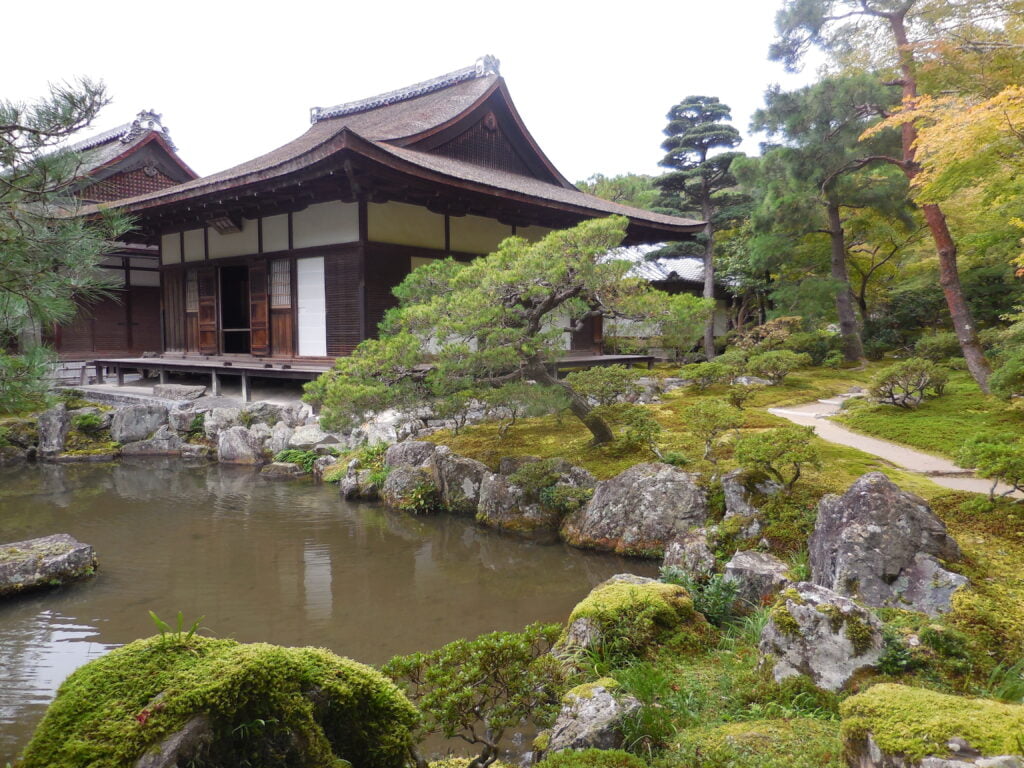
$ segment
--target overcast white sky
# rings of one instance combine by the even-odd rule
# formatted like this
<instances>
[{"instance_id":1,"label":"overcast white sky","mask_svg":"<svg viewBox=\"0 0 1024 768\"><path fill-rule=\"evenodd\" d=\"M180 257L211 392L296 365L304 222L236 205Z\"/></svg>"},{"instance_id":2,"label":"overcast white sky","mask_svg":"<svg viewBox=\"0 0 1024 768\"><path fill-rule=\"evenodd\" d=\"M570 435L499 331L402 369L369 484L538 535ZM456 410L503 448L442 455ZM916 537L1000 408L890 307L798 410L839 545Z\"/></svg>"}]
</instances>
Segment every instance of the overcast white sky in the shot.
<instances>
[{"instance_id":1,"label":"overcast white sky","mask_svg":"<svg viewBox=\"0 0 1024 768\"><path fill-rule=\"evenodd\" d=\"M808 82L811 74L789 75L765 57L773 34L773 16L783 0L631 0L606 5L598 1L420 2L405 0L350 2L193 0L118 2L108 0L39 2L17 0L4 9L4 66L0 98L30 101L45 92L47 83L84 75L104 80L114 100L95 125L99 131L131 120L141 108L161 112L183 159L202 176L237 164L292 140L308 127L309 108L359 99L470 65L482 54L495 54L523 120L551 160L572 181L596 173L657 173L667 109L690 94L715 95L732 107L735 125L746 135L750 115L761 103L765 87L774 81L793 88ZM748 140L741 149L757 152L757 140Z\"/></svg>"}]
</instances>

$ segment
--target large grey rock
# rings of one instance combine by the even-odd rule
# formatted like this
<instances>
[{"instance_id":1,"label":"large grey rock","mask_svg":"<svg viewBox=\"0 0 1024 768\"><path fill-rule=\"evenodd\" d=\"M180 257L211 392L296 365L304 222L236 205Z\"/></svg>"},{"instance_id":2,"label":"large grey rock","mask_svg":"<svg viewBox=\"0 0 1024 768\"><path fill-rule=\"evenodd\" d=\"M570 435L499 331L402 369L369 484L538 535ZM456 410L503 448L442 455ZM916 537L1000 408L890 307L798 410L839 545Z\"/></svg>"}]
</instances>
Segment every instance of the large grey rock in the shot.
<instances>
[{"instance_id":1,"label":"large grey rock","mask_svg":"<svg viewBox=\"0 0 1024 768\"><path fill-rule=\"evenodd\" d=\"M186 443L182 445L181 453L182 458L191 459L201 459L210 458L211 454L211 450L208 445Z\"/></svg>"},{"instance_id":2,"label":"large grey rock","mask_svg":"<svg viewBox=\"0 0 1024 768\"><path fill-rule=\"evenodd\" d=\"M121 449L122 455L180 455L184 443L181 437L170 429L169 425L162 425L149 439L126 444Z\"/></svg>"},{"instance_id":3,"label":"large grey rock","mask_svg":"<svg viewBox=\"0 0 1024 768\"><path fill-rule=\"evenodd\" d=\"M724 578L738 585L737 601L741 612L749 612L772 602L776 595L791 583L788 577L788 565L771 554L749 550L737 551L724 568Z\"/></svg>"},{"instance_id":4,"label":"large grey rock","mask_svg":"<svg viewBox=\"0 0 1024 768\"><path fill-rule=\"evenodd\" d=\"M313 462L312 471L313 479L317 482L323 481L325 471L330 467L337 463L338 459L333 456L320 456Z\"/></svg>"},{"instance_id":5,"label":"large grey rock","mask_svg":"<svg viewBox=\"0 0 1024 768\"><path fill-rule=\"evenodd\" d=\"M886 753L877 743L870 732L862 738L844 740L844 751L848 756L848 764L857 768L1024 768L1024 757L1017 755L984 756L963 739L957 738L950 739L946 745L950 756L926 756L918 761L901 754Z\"/></svg>"},{"instance_id":6,"label":"large grey rock","mask_svg":"<svg viewBox=\"0 0 1024 768\"><path fill-rule=\"evenodd\" d=\"M762 496L773 496L782 490L782 486L771 479L754 479L742 470L733 470L723 476L721 481L724 495L726 528L734 532L740 540L755 540L761 535L763 528L760 510L752 503L756 493Z\"/></svg>"},{"instance_id":7,"label":"large grey rock","mask_svg":"<svg viewBox=\"0 0 1024 768\"><path fill-rule=\"evenodd\" d=\"M38 416L38 450L41 455L53 455L59 453L63 450L65 439L70 428L70 415L64 403L59 403Z\"/></svg>"},{"instance_id":8,"label":"large grey rock","mask_svg":"<svg viewBox=\"0 0 1024 768\"><path fill-rule=\"evenodd\" d=\"M691 528L703 526L708 512L706 493L696 482L697 477L665 464L646 463L633 466L614 478L598 483L591 501L583 508L567 517L561 528L562 539L575 546L615 552L620 554L653 557L662 557L669 542L684 536Z\"/></svg>"},{"instance_id":9,"label":"large grey rock","mask_svg":"<svg viewBox=\"0 0 1024 768\"><path fill-rule=\"evenodd\" d=\"M262 442L245 427L241 426L233 426L219 433L218 438L218 460L222 463L247 464L258 464L263 463Z\"/></svg>"},{"instance_id":10,"label":"large grey rock","mask_svg":"<svg viewBox=\"0 0 1024 768\"><path fill-rule=\"evenodd\" d=\"M430 414L424 411L401 411L390 409L373 414L349 435L349 443L352 448L365 444L372 445L380 443L391 444L403 441L425 428Z\"/></svg>"},{"instance_id":11,"label":"large grey rock","mask_svg":"<svg viewBox=\"0 0 1024 768\"><path fill-rule=\"evenodd\" d=\"M203 396L208 388L204 385L162 384L157 384L153 386L153 393L154 397L178 401L187 400L195 400Z\"/></svg>"},{"instance_id":12,"label":"large grey rock","mask_svg":"<svg viewBox=\"0 0 1024 768\"><path fill-rule=\"evenodd\" d=\"M168 410L165 406L150 404L129 405L118 409L114 415L111 423L110 432L113 440L123 444L140 441L147 439L156 432L158 428L166 424L168 419Z\"/></svg>"},{"instance_id":13,"label":"large grey rock","mask_svg":"<svg viewBox=\"0 0 1024 768\"><path fill-rule=\"evenodd\" d=\"M205 415L204 424L204 431L207 437L212 438L216 438L221 432L233 427L241 425L240 416L242 410L232 407L215 407Z\"/></svg>"},{"instance_id":14,"label":"large grey rock","mask_svg":"<svg viewBox=\"0 0 1024 768\"><path fill-rule=\"evenodd\" d=\"M0 445L0 466L20 464L28 461L31 455L29 450L13 445Z\"/></svg>"},{"instance_id":15,"label":"large grey rock","mask_svg":"<svg viewBox=\"0 0 1024 768\"><path fill-rule=\"evenodd\" d=\"M476 520L485 526L534 539L557 539L560 514L546 510L538 503L528 501L522 488L510 482L505 475L487 472L481 480Z\"/></svg>"},{"instance_id":16,"label":"large grey rock","mask_svg":"<svg viewBox=\"0 0 1024 768\"><path fill-rule=\"evenodd\" d=\"M294 430L283 420L277 422L272 428L270 437L265 442L265 449L269 455L275 456L282 451L287 449Z\"/></svg>"},{"instance_id":17,"label":"large grey rock","mask_svg":"<svg viewBox=\"0 0 1024 768\"><path fill-rule=\"evenodd\" d=\"M772 673L776 682L801 674L809 676L816 686L831 691L840 691L857 672L873 667L882 655L883 640L881 622L869 611L845 597L816 584L801 582L783 592L762 632L758 648L772 664Z\"/></svg>"},{"instance_id":18,"label":"large grey rock","mask_svg":"<svg viewBox=\"0 0 1024 768\"><path fill-rule=\"evenodd\" d=\"M269 453L267 446L272 438L272 428L263 422L257 422L248 427L248 428L254 439L258 440L261 446L261 452L265 454Z\"/></svg>"},{"instance_id":19,"label":"large grey rock","mask_svg":"<svg viewBox=\"0 0 1024 768\"><path fill-rule=\"evenodd\" d=\"M161 743L147 752L134 763L133 768L176 768L182 765L188 765L201 758L209 745L213 741L214 735L208 716L204 714L197 714L190 718L181 729L165 737Z\"/></svg>"},{"instance_id":20,"label":"large grey rock","mask_svg":"<svg viewBox=\"0 0 1024 768\"><path fill-rule=\"evenodd\" d=\"M53 586L89 575L93 572L97 563L92 547L82 543L67 534L55 534L49 536L0 545L0 597L36 587Z\"/></svg>"},{"instance_id":21,"label":"large grey rock","mask_svg":"<svg viewBox=\"0 0 1024 768\"><path fill-rule=\"evenodd\" d=\"M443 507L448 511L456 514L475 515L478 508L481 482L485 476L491 474L487 466L480 462L454 453L446 446L437 446L429 464L431 475L438 490Z\"/></svg>"},{"instance_id":22,"label":"large grey rock","mask_svg":"<svg viewBox=\"0 0 1024 768\"><path fill-rule=\"evenodd\" d=\"M175 432L180 435L184 435L191 431L195 418L201 412L193 406L186 406L186 407L170 409L168 412L168 426Z\"/></svg>"},{"instance_id":23,"label":"large grey rock","mask_svg":"<svg viewBox=\"0 0 1024 768\"><path fill-rule=\"evenodd\" d=\"M568 749L617 749L623 745L622 721L640 707L640 703L636 698L623 694L614 680L605 678L592 683L579 686L569 691L563 699L561 709L553 726L547 734L545 752L557 752Z\"/></svg>"},{"instance_id":24,"label":"large grey rock","mask_svg":"<svg viewBox=\"0 0 1024 768\"><path fill-rule=\"evenodd\" d=\"M380 497L389 505L398 508L404 508L409 500L413 491L417 488L428 484L433 486L433 481L428 469L406 465L401 465L392 468L380 491Z\"/></svg>"},{"instance_id":25,"label":"large grey rock","mask_svg":"<svg viewBox=\"0 0 1024 768\"><path fill-rule=\"evenodd\" d=\"M943 523L920 497L902 490L881 473L873 472L860 477L843 496L825 496L819 504L816 525L809 542L812 581L842 594L852 596L873 607L891 606L921 611L934 615L949 610L951 594L967 582L966 578L944 570L936 559L959 560L960 550Z\"/></svg>"},{"instance_id":26,"label":"large grey rock","mask_svg":"<svg viewBox=\"0 0 1024 768\"><path fill-rule=\"evenodd\" d=\"M678 538L671 541L666 548L662 567L672 567L683 571L698 580L702 581L712 575L715 569L715 557L708 544L706 530L698 528L687 532Z\"/></svg>"},{"instance_id":27,"label":"large grey rock","mask_svg":"<svg viewBox=\"0 0 1024 768\"><path fill-rule=\"evenodd\" d=\"M287 480L301 478L306 475L302 467L296 464L288 462L273 462L262 467L260 473L262 477L273 480Z\"/></svg>"},{"instance_id":28,"label":"large grey rock","mask_svg":"<svg viewBox=\"0 0 1024 768\"><path fill-rule=\"evenodd\" d=\"M300 426L295 429L288 441L288 447L300 450L310 450L321 444L338 442L337 438L321 429L318 424Z\"/></svg>"},{"instance_id":29,"label":"large grey rock","mask_svg":"<svg viewBox=\"0 0 1024 768\"><path fill-rule=\"evenodd\" d=\"M263 401L247 403L242 409L241 419L248 422L250 426L260 423L271 426L282 420L282 407L275 404Z\"/></svg>"},{"instance_id":30,"label":"large grey rock","mask_svg":"<svg viewBox=\"0 0 1024 768\"><path fill-rule=\"evenodd\" d=\"M386 466L393 467L404 465L417 467L426 465L433 457L437 446L431 443L410 440L406 440L389 446L385 454L384 462Z\"/></svg>"}]
</instances>

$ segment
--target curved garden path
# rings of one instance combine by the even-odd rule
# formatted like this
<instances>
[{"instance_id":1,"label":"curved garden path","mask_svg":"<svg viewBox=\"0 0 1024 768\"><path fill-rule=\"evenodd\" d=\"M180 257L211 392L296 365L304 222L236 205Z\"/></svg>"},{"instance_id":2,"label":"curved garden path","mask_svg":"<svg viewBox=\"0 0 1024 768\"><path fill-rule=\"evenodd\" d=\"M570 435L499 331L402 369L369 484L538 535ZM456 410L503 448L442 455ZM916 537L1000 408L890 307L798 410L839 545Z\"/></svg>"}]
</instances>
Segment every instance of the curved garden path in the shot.
<instances>
[{"instance_id":1,"label":"curved garden path","mask_svg":"<svg viewBox=\"0 0 1024 768\"><path fill-rule=\"evenodd\" d=\"M971 470L960 467L948 459L918 451L895 443L854 432L828 418L838 413L843 401L853 394L847 394L796 406L776 408L769 408L768 412L798 424L813 427L818 436L830 442L854 448L879 457L901 468L927 476L938 485L953 489L988 494L992 485L992 481L976 477ZM996 491L1001 492L1009 489L1001 485Z\"/></svg>"}]
</instances>

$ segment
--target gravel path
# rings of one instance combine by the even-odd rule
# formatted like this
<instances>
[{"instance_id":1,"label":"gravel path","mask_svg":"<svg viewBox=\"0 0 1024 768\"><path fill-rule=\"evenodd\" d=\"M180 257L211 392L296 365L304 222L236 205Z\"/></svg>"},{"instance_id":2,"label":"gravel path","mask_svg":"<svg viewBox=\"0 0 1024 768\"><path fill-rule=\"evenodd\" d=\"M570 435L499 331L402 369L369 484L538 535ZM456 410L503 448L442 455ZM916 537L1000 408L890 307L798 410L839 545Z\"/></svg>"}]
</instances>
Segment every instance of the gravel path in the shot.
<instances>
[{"instance_id":1,"label":"gravel path","mask_svg":"<svg viewBox=\"0 0 1024 768\"><path fill-rule=\"evenodd\" d=\"M901 468L928 476L932 481L941 486L953 489L988 494L992 484L989 480L975 477L972 471L958 466L949 459L925 453L884 440L864 435L847 429L828 418L838 413L842 402L852 395L842 395L838 397L786 408L769 408L768 412L798 424L813 427L817 435L830 442L851 447L879 457ZM1009 489L1004 486L1000 486L999 493Z\"/></svg>"}]
</instances>

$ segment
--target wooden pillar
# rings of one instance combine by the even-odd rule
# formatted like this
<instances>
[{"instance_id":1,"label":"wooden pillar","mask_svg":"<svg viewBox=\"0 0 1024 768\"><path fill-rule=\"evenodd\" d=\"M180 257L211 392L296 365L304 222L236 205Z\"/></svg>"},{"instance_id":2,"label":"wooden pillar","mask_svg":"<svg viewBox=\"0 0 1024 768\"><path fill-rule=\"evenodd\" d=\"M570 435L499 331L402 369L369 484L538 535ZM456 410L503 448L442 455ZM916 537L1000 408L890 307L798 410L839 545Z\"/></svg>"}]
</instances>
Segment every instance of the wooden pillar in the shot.
<instances>
[{"instance_id":1,"label":"wooden pillar","mask_svg":"<svg viewBox=\"0 0 1024 768\"><path fill-rule=\"evenodd\" d=\"M241 393L243 402L250 402L251 398L251 393L249 377L248 373L244 369L241 373Z\"/></svg>"},{"instance_id":2,"label":"wooden pillar","mask_svg":"<svg viewBox=\"0 0 1024 768\"><path fill-rule=\"evenodd\" d=\"M211 392L213 396L220 396L221 392L220 383L220 378L218 372L215 370L211 370Z\"/></svg>"},{"instance_id":3,"label":"wooden pillar","mask_svg":"<svg viewBox=\"0 0 1024 768\"><path fill-rule=\"evenodd\" d=\"M167 383L167 373L166 369L161 368L159 371L159 383L162 385Z\"/></svg>"},{"instance_id":4,"label":"wooden pillar","mask_svg":"<svg viewBox=\"0 0 1024 768\"><path fill-rule=\"evenodd\" d=\"M96 370L96 384L104 384L103 365L98 362L95 364Z\"/></svg>"},{"instance_id":5,"label":"wooden pillar","mask_svg":"<svg viewBox=\"0 0 1024 768\"><path fill-rule=\"evenodd\" d=\"M123 368L118 363L115 367L116 379L118 388L124 386L124 375Z\"/></svg>"}]
</instances>

